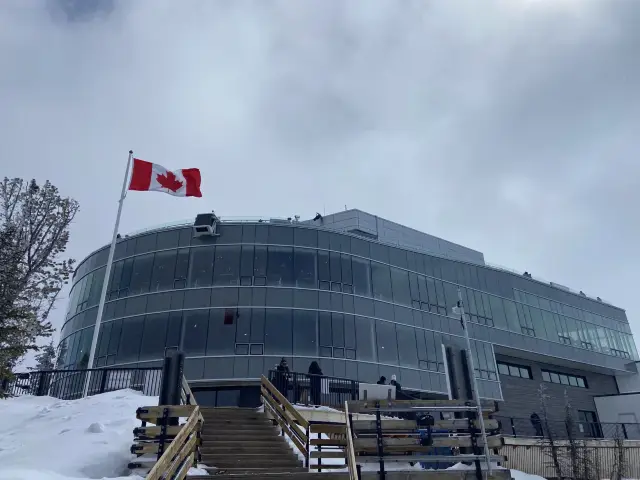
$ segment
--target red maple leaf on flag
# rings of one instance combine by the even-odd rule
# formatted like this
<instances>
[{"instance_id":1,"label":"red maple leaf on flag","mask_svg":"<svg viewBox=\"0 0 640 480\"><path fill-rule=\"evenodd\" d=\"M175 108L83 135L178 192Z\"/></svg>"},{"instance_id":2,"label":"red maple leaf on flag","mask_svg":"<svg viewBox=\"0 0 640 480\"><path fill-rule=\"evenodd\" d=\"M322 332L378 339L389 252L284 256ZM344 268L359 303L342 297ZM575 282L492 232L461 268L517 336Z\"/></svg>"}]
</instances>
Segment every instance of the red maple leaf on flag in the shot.
<instances>
[{"instance_id":1,"label":"red maple leaf on flag","mask_svg":"<svg viewBox=\"0 0 640 480\"><path fill-rule=\"evenodd\" d=\"M167 171L166 174L158 174L156 177L157 182L163 187L174 192L178 190L183 186L183 182L179 181L176 177L174 173L170 171Z\"/></svg>"}]
</instances>

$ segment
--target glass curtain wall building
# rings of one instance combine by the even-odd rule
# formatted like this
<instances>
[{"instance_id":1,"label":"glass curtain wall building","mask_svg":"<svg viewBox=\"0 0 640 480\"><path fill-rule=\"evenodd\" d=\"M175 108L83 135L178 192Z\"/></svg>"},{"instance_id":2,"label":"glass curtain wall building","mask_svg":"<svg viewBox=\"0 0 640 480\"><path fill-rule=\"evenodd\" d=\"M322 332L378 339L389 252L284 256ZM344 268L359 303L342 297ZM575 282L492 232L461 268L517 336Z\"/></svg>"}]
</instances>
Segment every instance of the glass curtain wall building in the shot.
<instances>
[{"instance_id":1,"label":"glass curtain wall building","mask_svg":"<svg viewBox=\"0 0 640 480\"><path fill-rule=\"evenodd\" d=\"M482 254L354 210L306 222L222 222L218 227L219 236L194 237L191 224L161 228L121 238L117 244L94 366L159 366L167 350L180 349L186 353L185 373L190 380L246 381L259 378L286 356L293 371L306 372L312 360L318 360L325 375L375 382L381 376L396 375L405 389L444 394L448 391L441 345L465 346L461 322L449 313L458 299L457 288L461 288L465 308L469 315L469 329L481 397L508 401L500 385L509 369L499 372L496 358L502 355L564 368L591 370L599 375L634 374L638 355L624 310L551 284L485 265ZM59 368L86 368L109 247L104 247L90 255L76 268L66 318L61 334ZM371 217L376 219L376 227L366 227Z\"/></svg>"}]
</instances>

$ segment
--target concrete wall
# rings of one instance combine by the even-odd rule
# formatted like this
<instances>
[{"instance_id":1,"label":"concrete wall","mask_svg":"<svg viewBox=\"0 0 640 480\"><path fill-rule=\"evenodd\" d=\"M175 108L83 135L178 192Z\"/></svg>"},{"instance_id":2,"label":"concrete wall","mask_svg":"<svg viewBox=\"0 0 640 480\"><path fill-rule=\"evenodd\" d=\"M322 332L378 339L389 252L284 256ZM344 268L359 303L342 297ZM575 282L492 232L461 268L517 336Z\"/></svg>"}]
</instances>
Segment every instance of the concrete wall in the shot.
<instances>
[{"instance_id":1,"label":"concrete wall","mask_svg":"<svg viewBox=\"0 0 640 480\"><path fill-rule=\"evenodd\" d=\"M531 368L533 379L523 379L500 374L500 378L504 400L500 405L499 416L506 417L528 418L534 412L540 413L540 397L538 392L541 382L547 387L545 392L549 395L548 404L548 414L550 420L564 420L565 398L565 389L571 404L575 410L597 411L594 400L594 396L618 393L614 377L585 371L529 361L502 355L496 355L496 360L523 366L527 366ZM543 382L541 372L542 368L562 373L585 376L587 380L589 388L582 388Z\"/></svg>"},{"instance_id":2,"label":"concrete wall","mask_svg":"<svg viewBox=\"0 0 640 480\"><path fill-rule=\"evenodd\" d=\"M324 216L321 221L306 221L301 223L307 223L317 226L322 226L341 231L364 235L382 242L424 252L455 259L484 265L484 255L480 252L445 240L376 216L356 209L352 209Z\"/></svg>"}]
</instances>

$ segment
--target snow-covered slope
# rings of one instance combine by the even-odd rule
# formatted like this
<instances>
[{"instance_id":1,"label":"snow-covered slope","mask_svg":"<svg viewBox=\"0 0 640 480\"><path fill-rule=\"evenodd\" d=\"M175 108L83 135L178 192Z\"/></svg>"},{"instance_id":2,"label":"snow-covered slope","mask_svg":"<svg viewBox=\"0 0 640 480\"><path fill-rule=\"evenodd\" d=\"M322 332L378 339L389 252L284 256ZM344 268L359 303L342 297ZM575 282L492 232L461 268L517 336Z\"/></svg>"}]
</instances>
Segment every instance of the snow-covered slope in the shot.
<instances>
[{"instance_id":1,"label":"snow-covered slope","mask_svg":"<svg viewBox=\"0 0 640 480\"><path fill-rule=\"evenodd\" d=\"M130 453L133 437L132 430L141 423L135 418L136 409L141 406L157 405L158 397L147 397L131 390L121 390L78 400L64 401L49 397L36 397L26 396L0 401L0 480L53 480L118 478L127 475L127 464L133 457ZM128 476L126 480L132 480L139 477Z\"/></svg>"}]
</instances>

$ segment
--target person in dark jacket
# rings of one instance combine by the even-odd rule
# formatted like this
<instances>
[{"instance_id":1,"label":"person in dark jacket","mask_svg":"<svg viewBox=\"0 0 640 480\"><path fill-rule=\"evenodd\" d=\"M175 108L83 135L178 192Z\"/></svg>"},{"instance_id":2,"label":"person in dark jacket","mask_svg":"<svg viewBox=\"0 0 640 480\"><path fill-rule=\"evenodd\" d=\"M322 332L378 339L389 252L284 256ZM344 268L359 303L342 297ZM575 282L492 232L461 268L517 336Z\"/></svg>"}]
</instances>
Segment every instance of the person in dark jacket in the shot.
<instances>
[{"instance_id":1,"label":"person in dark jacket","mask_svg":"<svg viewBox=\"0 0 640 480\"><path fill-rule=\"evenodd\" d=\"M321 405L321 384L323 373L317 361L312 361L309 367L308 373L310 377L310 387L311 403L314 405Z\"/></svg>"},{"instance_id":2,"label":"person in dark jacket","mask_svg":"<svg viewBox=\"0 0 640 480\"><path fill-rule=\"evenodd\" d=\"M285 398L288 396L289 384L290 371L286 360L283 356L280 363L276 368L276 373L275 377L276 383L276 387Z\"/></svg>"},{"instance_id":3,"label":"person in dark jacket","mask_svg":"<svg viewBox=\"0 0 640 480\"><path fill-rule=\"evenodd\" d=\"M543 430L541 420L537 413L533 412L530 417L530 420L535 431L535 436L540 437L544 436L543 435Z\"/></svg>"},{"instance_id":4,"label":"person in dark jacket","mask_svg":"<svg viewBox=\"0 0 640 480\"><path fill-rule=\"evenodd\" d=\"M396 395L402 391L401 385L396 379L396 375L392 375L391 379L390 384L391 385L395 386L396 390Z\"/></svg>"},{"instance_id":5,"label":"person in dark jacket","mask_svg":"<svg viewBox=\"0 0 640 480\"><path fill-rule=\"evenodd\" d=\"M386 385L386 378L385 376L381 376L379 380L377 382L378 385Z\"/></svg>"}]
</instances>

